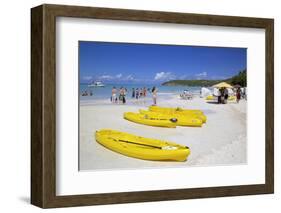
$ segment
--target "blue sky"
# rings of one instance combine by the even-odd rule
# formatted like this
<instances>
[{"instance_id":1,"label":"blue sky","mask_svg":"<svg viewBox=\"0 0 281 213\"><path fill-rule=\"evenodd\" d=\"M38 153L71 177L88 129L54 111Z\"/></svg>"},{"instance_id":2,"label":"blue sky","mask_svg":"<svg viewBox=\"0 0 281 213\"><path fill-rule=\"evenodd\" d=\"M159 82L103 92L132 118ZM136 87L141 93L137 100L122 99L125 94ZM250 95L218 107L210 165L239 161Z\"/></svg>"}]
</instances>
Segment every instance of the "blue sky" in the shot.
<instances>
[{"instance_id":1,"label":"blue sky","mask_svg":"<svg viewBox=\"0 0 281 213\"><path fill-rule=\"evenodd\" d=\"M148 83L159 84L169 80L180 79L225 79L231 77L246 68L246 48L203 47L195 46L164 45L152 44L138 44L83 41L79 41L79 60L80 82L87 83L95 80L99 80L110 83Z\"/></svg>"}]
</instances>

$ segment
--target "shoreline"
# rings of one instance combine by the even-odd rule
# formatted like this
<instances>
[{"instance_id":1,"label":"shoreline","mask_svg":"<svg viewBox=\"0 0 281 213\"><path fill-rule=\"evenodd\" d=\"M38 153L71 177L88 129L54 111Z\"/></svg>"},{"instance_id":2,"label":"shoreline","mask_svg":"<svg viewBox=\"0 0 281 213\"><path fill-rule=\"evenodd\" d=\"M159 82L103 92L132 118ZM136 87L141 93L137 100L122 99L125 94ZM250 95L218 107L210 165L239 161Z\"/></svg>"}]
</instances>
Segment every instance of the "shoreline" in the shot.
<instances>
[{"instance_id":1,"label":"shoreline","mask_svg":"<svg viewBox=\"0 0 281 213\"><path fill-rule=\"evenodd\" d=\"M149 94L144 98L144 97L137 99L132 97L128 95L126 97L126 104L118 103L112 103L110 100L110 98L100 98L94 99L94 97L91 99L89 99L81 98L81 95L80 98L80 106L91 105L95 106L98 105L104 104L115 105L119 105L134 104L132 105L141 104L147 104L145 105L152 103L152 96L153 95ZM180 96L175 93L170 93L166 92L168 93L158 93L157 99L161 101L164 101L168 99L173 99L177 97L177 96L179 97ZM196 94L195 96L197 96Z\"/></svg>"}]
</instances>

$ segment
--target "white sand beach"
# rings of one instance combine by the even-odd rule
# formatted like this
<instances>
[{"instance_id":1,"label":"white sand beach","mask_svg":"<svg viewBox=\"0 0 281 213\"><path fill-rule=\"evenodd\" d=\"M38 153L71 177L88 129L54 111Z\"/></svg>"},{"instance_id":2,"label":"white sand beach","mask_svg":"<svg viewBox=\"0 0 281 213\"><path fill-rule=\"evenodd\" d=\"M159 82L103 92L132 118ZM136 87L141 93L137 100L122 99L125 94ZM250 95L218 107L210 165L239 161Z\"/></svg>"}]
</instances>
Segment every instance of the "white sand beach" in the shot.
<instances>
[{"instance_id":1,"label":"white sand beach","mask_svg":"<svg viewBox=\"0 0 281 213\"><path fill-rule=\"evenodd\" d=\"M103 100L97 101L97 104L85 103L80 104L80 162L80 170L104 170L125 169L154 168L190 166L207 166L230 165L243 164L247 163L246 111L247 102L242 99L238 105L235 101L227 104L218 104L211 102L206 102L203 98L195 97L191 100L183 100L176 96L172 96L166 101L162 96L158 101L158 105L168 107L181 107L189 109L201 109L207 117L207 122L201 127L187 127L165 128L148 126L135 123L123 119L123 113L129 111L136 112L140 109L145 109L152 104L151 98L147 98L146 102L132 103L124 105L112 104L107 100ZM97 143L94 136L95 131L103 128L107 128L126 132L145 137L167 140L190 147L191 153L186 162L169 162L149 161L128 157L110 150Z\"/></svg>"}]
</instances>

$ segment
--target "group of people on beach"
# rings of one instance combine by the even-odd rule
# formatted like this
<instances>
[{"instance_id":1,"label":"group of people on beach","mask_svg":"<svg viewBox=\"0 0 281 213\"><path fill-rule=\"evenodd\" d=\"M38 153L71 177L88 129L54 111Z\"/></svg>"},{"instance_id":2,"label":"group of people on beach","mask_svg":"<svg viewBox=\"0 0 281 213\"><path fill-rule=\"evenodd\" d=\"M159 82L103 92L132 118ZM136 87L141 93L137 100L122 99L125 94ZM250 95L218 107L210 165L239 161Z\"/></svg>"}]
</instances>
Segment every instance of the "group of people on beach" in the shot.
<instances>
[{"instance_id":1,"label":"group of people on beach","mask_svg":"<svg viewBox=\"0 0 281 213\"><path fill-rule=\"evenodd\" d=\"M93 96L93 94L92 90L84 90L83 92L82 90L81 96Z\"/></svg>"},{"instance_id":2,"label":"group of people on beach","mask_svg":"<svg viewBox=\"0 0 281 213\"><path fill-rule=\"evenodd\" d=\"M226 104L229 97L228 91L229 92L227 88L223 87L221 89L220 87L217 93L218 93L218 103L221 104ZM235 89L236 102L239 103L239 101L242 99L240 98L245 98L246 100L246 94L245 87L243 91L242 91L240 87L236 88Z\"/></svg>"},{"instance_id":3,"label":"group of people on beach","mask_svg":"<svg viewBox=\"0 0 281 213\"><path fill-rule=\"evenodd\" d=\"M227 103L228 95L228 89L224 87L221 88L220 87L217 93L218 93L218 102L219 104L223 104Z\"/></svg>"},{"instance_id":4,"label":"group of people on beach","mask_svg":"<svg viewBox=\"0 0 281 213\"><path fill-rule=\"evenodd\" d=\"M132 88L132 98L136 98L137 99L141 98L145 98L147 94L148 91L150 91L150 88L146 89L146 87L142 87L144 88Z\"/></svg>"},{"instance_id":5,"label":"group of people on beach","mask_svg":"<svg viewBox=\"0 0 281 213\"><path fill-rule=\"evenodd\" d=\"M157 95L157 88L154 86L152 89L148 88L147 90L146 87L138 88L132 88L132 92L131 97L132 99L136 99L137 101L141 99L145 101L145 97L146 98L148 93L152 93L153 105L156 105ZM126 102L126 96L128 91L127 88L122 87L118 90L115 86L112 88L111 95L111 102L114 103L120 103L125 104Z\"/></svg>"},{"instance_id":6,"label":"group of people on beach","mask_svg":"<svg viewBox=\"0 0 281 213\"><path fill-rule=\"evenodd\" d=\"M121 103L125 104L126 102L126 100L127 88L121 87L119 90L115 87L112 88L111 101L113 103ZM119 97L118 95L119 93Z\"/></svg>"}]
</instances>

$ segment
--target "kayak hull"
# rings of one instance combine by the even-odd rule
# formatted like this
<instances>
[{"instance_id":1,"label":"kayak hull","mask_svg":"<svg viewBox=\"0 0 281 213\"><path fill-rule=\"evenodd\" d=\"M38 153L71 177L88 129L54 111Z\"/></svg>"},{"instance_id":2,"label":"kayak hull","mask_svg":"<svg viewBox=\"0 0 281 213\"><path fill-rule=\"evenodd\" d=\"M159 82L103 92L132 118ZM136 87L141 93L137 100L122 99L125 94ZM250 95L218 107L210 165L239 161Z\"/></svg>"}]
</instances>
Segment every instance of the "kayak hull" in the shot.
<instances>
[{"instance_id":1,"label":"kayak hull","mask_svg":"<svg viewBox=\"0 0 281 213\"><path fill-rule=\"evenodd\" d=\"M107 148L111 150L124 155L130 157L146 160L159 161L185 161L190 153L190 149L188 147L177 144L170 142L155 139L147 138L142 137L123 132L107 129L103 129L95 132L95 137L97 142ZM171 147L174 149L165 149L165 147Z\"/></svg>"},{"instance_id":2,"label":"kayak hull","mask_svg":"<svg viewBox=\"0 0 281 213\"><path fill-rule=\"evenodd\" d=\"M145 125L161 127L175 128L176 126L177 125L168 119L154 118L147 116L144 114L129 112L125 112L124 114L124 118L127 120L137 123Z\"/></svg>"},{"instance_id":3,"label":"kayak hull","mask_svg":"<svg viewBox=\"0 0 281 213\"><path fill-rule=\"evenodd\" d=\"M153 112L145 110L139 110L140 113L146 115L150 117L163 118L167 119L168 120L172 119L176 120L175 123L176 125L181 126L199 127L202 127L202 121L198 116L194 115L182 115L174 113L168 113L164 114L164 113Z\"/></svg>"},{"instance_id":4,"label":"kayak hull","mask_svg":"<svg viewBox=\"0 0 281 213\"><path fill-rule=\"evenodd\" d=\"M206 123L207 119L207 118L201 110L194 110L179 108L172 108L164 107L154 106L150 106L149 109L149 111L168 114L173 114L187 116L193 116L197 118L202 120L203 123Z\"/></svg>"}]
</instances>

